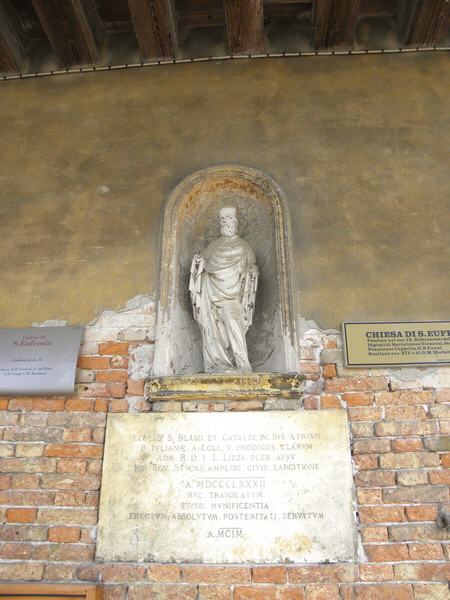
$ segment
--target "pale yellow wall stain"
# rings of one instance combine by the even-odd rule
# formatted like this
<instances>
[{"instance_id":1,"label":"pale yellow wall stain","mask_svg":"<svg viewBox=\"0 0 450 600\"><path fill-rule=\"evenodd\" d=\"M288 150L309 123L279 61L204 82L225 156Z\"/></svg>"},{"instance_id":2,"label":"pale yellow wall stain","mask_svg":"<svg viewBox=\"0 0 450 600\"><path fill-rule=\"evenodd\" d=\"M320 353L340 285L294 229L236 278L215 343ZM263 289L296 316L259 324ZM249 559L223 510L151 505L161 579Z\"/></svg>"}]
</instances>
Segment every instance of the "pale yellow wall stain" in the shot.
<instances>
[{"instance_id":1,"label":"pale yellow wall stain","mask_svg":"<svg viewBox=\"0 0 450 600\"><path fill-rule=\"evenodd\" d=\"M338 327L343 319L447 319L450 287L449 269L450 77L448 55L431 53L416 55L247 60L88 74L1 83L0 90L0 249L2 260L1 326L24 326L51 318L66 319L71 323L88 323L104 308L118 309L138 293L156 294L162 206L173 188L181 179L195 170L222 163L238 163L266 171L285 191L290 207L295 258L294 273L302 316L315 319L321 327Z\"/></svg>"}]
</instances>

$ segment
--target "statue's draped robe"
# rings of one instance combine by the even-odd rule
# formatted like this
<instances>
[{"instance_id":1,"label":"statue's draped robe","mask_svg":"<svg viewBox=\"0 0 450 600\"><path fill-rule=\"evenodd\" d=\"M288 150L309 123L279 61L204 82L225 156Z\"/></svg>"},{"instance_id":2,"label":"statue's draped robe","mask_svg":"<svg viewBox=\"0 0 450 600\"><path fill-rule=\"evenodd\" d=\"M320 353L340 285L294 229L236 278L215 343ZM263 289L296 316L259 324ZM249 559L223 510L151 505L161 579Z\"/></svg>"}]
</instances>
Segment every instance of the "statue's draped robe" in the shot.
<instances>
[{"instance_id":1,"label":"statue's draped robe","mask_svg":"<svg viewBox=\"0 0 450 600\"><path fill-rule=\"evenodd\" d=\"M257 280L257 271L254 252L246 241L238 236L232 238L223 236L210 244L201 256L200 261L193 260L189 287L193 305L194 317L198 322L202 331L204 366L206 372L252 371L248 358L245 334L252 320Z\"/></svg>"}]
</instances>

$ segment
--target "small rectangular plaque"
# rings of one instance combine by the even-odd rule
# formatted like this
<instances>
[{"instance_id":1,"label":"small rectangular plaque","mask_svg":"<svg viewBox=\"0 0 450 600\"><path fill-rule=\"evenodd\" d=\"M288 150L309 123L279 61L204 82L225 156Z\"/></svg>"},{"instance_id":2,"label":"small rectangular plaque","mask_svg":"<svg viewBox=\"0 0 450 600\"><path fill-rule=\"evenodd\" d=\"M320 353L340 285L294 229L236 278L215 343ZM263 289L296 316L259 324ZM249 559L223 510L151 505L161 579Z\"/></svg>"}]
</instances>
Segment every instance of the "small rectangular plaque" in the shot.
<instances>
[{"instance_id":1,"label":"small rectangular plaque","mask_svg":"<svg viewBox=\"0 0 450 600\"><path fill-rule=\"evenodd\" d=\"M98 560L227 563L256 562L334 562L355 560L355 527L353 509L353 483L347 420L344 410L311 412L258 413L109 415L107 430L101 494L97 555Z\"/></svg>"},{"instance_id":2,"label":"small rectangular plaque","mask_svg":"<svg viewBox=\"0 0 450 600\"><path fill-rule=\"evenodd\" d=\"M80 345L83 327L34 327L34 328L0 329L0 395L65 395L73 393L77 359Z\"/></svg>"},{"instance_id":3,"label":"small rectangular plaque","mask_svg":"<svg viewBox=\"0 0 450 600\"><path fill-rule=\"evenodd\" d=\"M409 322L397 321L399 322L377 322L357 323L347 322L343 323L343 330L346 365L350 367L383 366L438 365L450 364L450 321L439 321Z\"/></svg>"}]
</instances>

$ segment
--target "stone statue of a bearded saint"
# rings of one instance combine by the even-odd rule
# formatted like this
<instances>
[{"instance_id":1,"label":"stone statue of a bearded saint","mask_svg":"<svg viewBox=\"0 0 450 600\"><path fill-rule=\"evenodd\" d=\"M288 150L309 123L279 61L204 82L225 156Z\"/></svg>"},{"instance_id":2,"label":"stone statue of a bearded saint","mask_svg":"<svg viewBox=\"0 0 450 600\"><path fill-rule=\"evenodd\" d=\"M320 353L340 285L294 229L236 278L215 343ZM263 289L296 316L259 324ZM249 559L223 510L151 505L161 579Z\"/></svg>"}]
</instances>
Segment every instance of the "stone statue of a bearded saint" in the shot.
<instances>
[{"instance_id":1,"label":"stone statue of a bearded saint","mask_svg":"<svg viewBox=\"0 0 450 600\"><path fill-rule=\"evenodd\" d=\"M206 373L251 372L252 368L249 362L246 341L246 333L252 323L258 279L258 269L255 262L255 255L248 243L237 235L238 225L235 208L227 207L220 210L220 229L221 237L211 242L204 252L193 257L189 287L193 309L194 318L198 323L202 333L204 368Z\"/></svg>"}]
</instances>

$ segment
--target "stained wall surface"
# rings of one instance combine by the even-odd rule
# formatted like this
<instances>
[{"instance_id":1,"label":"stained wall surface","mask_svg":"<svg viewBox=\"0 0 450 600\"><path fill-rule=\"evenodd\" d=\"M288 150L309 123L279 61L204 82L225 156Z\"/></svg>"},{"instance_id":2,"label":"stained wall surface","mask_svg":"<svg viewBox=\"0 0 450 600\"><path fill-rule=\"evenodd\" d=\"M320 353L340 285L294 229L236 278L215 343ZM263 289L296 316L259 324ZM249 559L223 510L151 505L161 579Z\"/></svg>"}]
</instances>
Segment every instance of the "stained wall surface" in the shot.
<instances>
[{"instance_id":1,"label":"stained wall surface","mask_svg":"<svg viewBox=\"0 0 450 600\"><path fill-rule=\"evenodd\" d=\"M0 83L0 249L2 264L1 326L24 326L49 319L66 319L72 324L90 322L105 308L118 309L138 293L157 294L161 220L165 201L177 183L196 170L223 163L237 163L264 171L280 185L288 199L293 233L294 275L300 314L326 328L338 328L343 319L448 318L450 248L448 244L450 107L450 69L446 53L399 55L242 60L149 68L6 82Z\"/></svg>"}]
</instances>

